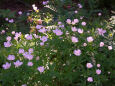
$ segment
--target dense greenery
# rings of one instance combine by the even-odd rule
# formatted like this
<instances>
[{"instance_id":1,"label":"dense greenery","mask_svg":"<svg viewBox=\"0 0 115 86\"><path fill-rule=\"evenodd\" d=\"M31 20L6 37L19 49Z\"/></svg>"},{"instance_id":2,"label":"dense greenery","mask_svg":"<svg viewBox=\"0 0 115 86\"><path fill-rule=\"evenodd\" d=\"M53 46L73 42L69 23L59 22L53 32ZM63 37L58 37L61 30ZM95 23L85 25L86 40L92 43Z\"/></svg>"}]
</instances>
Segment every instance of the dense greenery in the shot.
<instances>
[{"instance_id":1,"label":"dense greenery","mask_svg":"<svg viewBox=\"0 0 115 86\"><path fill-rule=\"evenodd\" d=\"M115 64L115 37L114 33L115 33L114 29L115 25L115 18L113 17L108 21L109 16L106 9L98 9L98 2L93 0L89 0L85 2L82 1L78 3L73 2L70 0L52 0L43 2L44 8L40 10L35 6L37 5L32 5L33 9L32 12L23 12L21 11L17 12L13 12L9 10L0 10L0 68L0 86L114 86L115 82L114 83L114 78L115 70L114 72ZM86 8L86 2L89 4Z\"/></svg>"}]
</instances>

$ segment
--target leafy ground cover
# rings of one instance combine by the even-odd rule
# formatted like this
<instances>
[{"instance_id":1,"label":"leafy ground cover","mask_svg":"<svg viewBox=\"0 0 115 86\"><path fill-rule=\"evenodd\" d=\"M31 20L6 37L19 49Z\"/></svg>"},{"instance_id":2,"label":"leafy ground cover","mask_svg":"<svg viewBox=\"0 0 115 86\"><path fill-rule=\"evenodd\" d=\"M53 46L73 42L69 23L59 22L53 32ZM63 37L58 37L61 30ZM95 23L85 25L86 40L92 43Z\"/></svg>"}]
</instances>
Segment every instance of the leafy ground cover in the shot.
<instances>
[{"instance_id":1,"label":"leafy ground cover","mask_svg":"<svg viewBox=\"0 0 115 86\"><path fill-rule=\"evenodd\" d=\"M0 10L0 68L0 85L3 86L114 86L115 82L114 83L115 70L114 72L115 64L115 37L114 32L115 34L114 26L115 28L115 22L114 24L115 19L114 15L110 17L109 10L103 9L98 8L97 2L93 0L88 1L84 2L83 1L74 3L76 2L69 0L52 0L48 1L42 1L43 8L39 10L35 3L32 6L32 11L21 11L21 10L17 12L8 10ZM88 7L85 6L88 5Z\"/></svg>"}]
</instances>

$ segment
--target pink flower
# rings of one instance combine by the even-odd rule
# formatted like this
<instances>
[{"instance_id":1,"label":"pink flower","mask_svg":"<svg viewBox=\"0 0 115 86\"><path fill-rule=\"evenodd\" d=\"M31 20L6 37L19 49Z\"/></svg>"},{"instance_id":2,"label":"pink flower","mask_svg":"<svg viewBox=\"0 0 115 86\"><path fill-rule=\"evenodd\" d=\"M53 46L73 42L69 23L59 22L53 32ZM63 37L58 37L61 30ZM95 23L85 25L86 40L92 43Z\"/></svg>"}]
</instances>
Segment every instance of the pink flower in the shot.
<instances>
[{"instance_id":1,"label":"pink flower","mask_svg":"<svg viewBox=\"0 0 115 86\"><path fill-rule=\"evenodd\" d=\"M112 46L108 46L108 49L111 50L112 50Z\"/></svg>"},{"instance_id":2,"label":"pink flower","mask_svg":"<svg viewBox=\"0 0 115 86\"><path fill-rule=\"evenodd\" d=\"M93 82L93 78L92 77L88 77L87 80L89 82Z\"/></svg>"},{"instance_id":3,"label":"pink flower","mask_svg":"<svg viewBox=\"0 0 115 86\"><path fill-rule=\"evenodd\" d=\"M86 22L82 22L81 24L82 26L86 26Z\"/></svg>"},{"instance_id":4,"label":"pink flower","mask_svg":"<svg viewBox=\"0 0 115 86\"><path fill-rule=\"evenodd\" d=\"M101 74L101 70L99 69L97 69L96 72L96 74L100 75Z\"/></svg>"},{"instance_id":5,"label":"pink flower","mask_svg":"<svg viewBox=\"0 0 115 86\"><path fill-rule=\"evenodd\" d=\"M32 35L30 34L31 35L27 34L26 33L25 38L28 40L32 40Z\"/></svg>"},{"instance_id":6,"label":"pink flower","mask_svg":"<svg viewBox=\"0 0 115 86\"><path fill-rule=\"evenodd\" d=\"M34 49L33 51L33 48L30 48L28 51L30 54L33 53Z\"/></svg>"},{"instance_id":7,"label":"pink flower","mask_svg":"<svg viewBox=\"0 0 115 86\"><path fill-rule=\"evenodd\" d=\"M28 65L29 66L33 66L33 63L32 62L28 62L27 66Z\"/></svg>"},{"instance_id":8,"label":"pink flower","mask_svg":"<svg viewBox=\"0 0 115 86\"><path fill-rule=\"evenodd\" d=\"M4 47L10 47L12 45L10 41L6 41L8 42L4 42Z\"/></svg>"},{"instance_id":9,"label":"pink flower","mask_svg":"<svg viewBox=\"0 0 115 86\"><path fill-rule=\"evenodd\" d=\"M8 58L6 59L11 60L15 60L15 56L13 55L8 55Z\"/></svg>"},{"instance_id":10,"label":"pink flower","mask_svg":"<svg viewBox=\"0 0 115 86\"><path fill-rule=\"evenodd\" d=\"M44 68L45 67L41 66L37 68L40 73L44 72Z\"/></svg>"},{"instance_id":11,"label":"pink flower","mask_svg":"<svg viewBox=\"0 0 115 86\"><path fill-rule=\"evenodd\" d=\"M98 16L101 16L102 14L103 13L98 13Z\"/></svg>"},{"instance_id":12,"label":"pink flower","mask_svg":"<svg viewBox=\"0 0 115 86\"><path fill-rule=\"evenodd\" d=\"M24 85L20 85L23 86L28 86L26 84L22 84Z\"/></svg>"},{"instance_id":13,"label":"pink flower","mask_svg":"<svg viewBox=\"0 0 115 86\"><path fill-rule=\"evenodd\" d=\"M88 38L87 36L87 41L90 42L92 42L94 40L93 37L89 36Z\"/></svg>"},{"instance_id":14,"label":"pink flower","mask_svg":"<svg viewBox=\"0 0 115 86\"><path fill-rule=\"evenodd\" d=\"M22 15L22 11L19 11L18 14L21 15Z\"/></svg>"},{"instance_id":15,"label":"pink flower","mask_svg":"<svg viewBox=\"0 0 115 86\"><path fill-rule=\"evenodd\" d=\"M76 33L77 29L76 27L72 27L71 29L74 33L75 31Z\"/></svg>"},{"instance_id":16,"label":"pink flower","mask_svg":"<svg viewBox=\"0 0 115 86\"><path fill-rule=\"evenodd\" d=\"M9 23L13 23L14 21L15 20L11 19L10 18Z\"/></svg>"},{"instance_id":17,"label":"pink flower","mask_svg":"<svg viewBox=\"0 0 115 86\"><path fill-rule=\"evenodd\" d=\"M100 42L100 47L103 47L104 46L104 42Z\"/></svg>"},{"instance_id":18,"label":"pink flower","mask_svg":"<svg viewBox=\"0 0 115 86\"><path fill-rule=\"evenodd\" d=\"M20 48L18 53L21 54L25 53L24 52L24 49L22 49Z\"/></svg>"},{"instance_id":19,"label":"pink flower","mask_svg":"<svg viewBox=\"0 0 115 86\"><path fill-rule=\"evenodd\" d=\"M79 27L78 32L78 33L82 34L83 33L83 29L80 29Z\"/></svg>"},{"instance_id":20,"label":"pink flower","mask_svg":"<svg viewBox=\"0 0 115 86\"><path fill-rule=\"evenodd\" d=\"M68 18L66 22L69 24L71 24L71 20L69 19Z\"/></svg>"},{"instance_id":21,"label":"pink flower","mask_svg":"<svg viewBox=\"0 0 115 86\"><path fill-rule=\"evenodd\" d=\"M87 43L83 43L83 46L87 46Z\"/></svg>"},{"instance_id":22,"label":"pink flower","mask_svg":"<svg viewBox=\"0 0 115 86\"><path fill-rule=\"evenodd\" d=\"M102 65L98 64L97 63L97 67L100 67Z\"/></svg>"},{"instance_id":23,"label":"pink flower","mask_svg":"<svg viewBox=\"0 0 115 86\"><path fill-rule=\"evenodd\" d=\"M77 14L78 12L76 9L75 13Z\"/></svg>"},{"instance_id":24,"label":"pink flower","mask_svg":"<svg viewBox=\"0 0 115 86\"><path fill-rule=\"evenodd\" d=\"M6 62L6 64L4 64L1 66L5 69L9 69L11 67L11 63Z\"/></svg>"},{"instance_id":25,"label":"pink flower","mask_svg":"<svg viewBox=\"0 0 115 86\"><path fill-rule=\"evenodd\" d=\"M13 36L15 33L15 31L10 32L12 33Z\"/></svg>"},{"instance_id":26,"label":"pink flower","mask_svg":"<svg viewBox=\"0 0 115 86\"><path fill-rule=\"evenodd\" d=\"M77 38L73 36L72 35L71 39L73 43L77 43L78 42L78 38Z\"/></svg>"},{"instance_id":27,"label":"pink flower","mask_svg":"<svg viewBox=\"0 0 115 86\"><path fill-rule=\"evenodd\" d=\"M101 29L103 28L98 28L98 34L104 36L104 33L106 33L106 30Z\"/></svg>"},{"instance_id":28,"label":"pink flower","mask_svg":"<svg viewBox=\"0 0 115 86\"><path fill-rule=\"evenodd\" d=\"M40 42L40 45L43 46L44 44L44 42Z\"/></svg>"},{"instance_id":29,"label":"pink flower","mask_svg":"<svg viewBox=\"0 0 115 86\"><path fill-rule=\"evenodd\" d=\"M18 60L15 62L14 63L15 67L18 67L22 65L24 63Z\"/></svg>"},{"instance_id":30,"label":"pink flower","mask_svg":"<svg viewBox=\"0 0 115 86\"><path fill-rule=\"evenodd\" d=\"M56 30L53 30L53 34L54 33L58 36L60 36L64 33L60 30L58 29L54 29Z\"/></svg>"},{"instance_id":31,"label":"pink flower","mask_svg":"<svg viewBox=\"0 0 115 86\"><path fill-rule=\"evenodd\" d=\"M92 68L93 66L91 63L87 63L86 66L88 68Z\"/></svg>"},{"instance_id":32,"label":"pink flower","mask_svg":"<svg viewBox=\"0 0 115 86\"><path fill-rule=\"evenodd\" d=\"M77 7L82 8L82 5L80 4L77 5L79 6Z\"/></svg>"},{"instance_id":33,"label":"pink flower","mask_svg":"<svg viewBox=\"0 0 115 86\"><path fill-rule=\"evenodd\" d=\"M58 22L58 25L61 25L62 23L63 22Z\"/></svg>"},{"instance_id":34,"label":"pink flower","mask_svg":"<svg viewBox=\"0 0 115 86\"><path fill-rule=\"evenodd\" d=\"M45 33L46 31L46 29L44 28L40 29L39 28L38 32Z\"/></svg>"},{"instance_id":35,"label":"pink flower","mask_svg":"<svg viewBox=\"0 0 115 86\"><path fill-rule=\"evenodd\" d=\"M75 50L74 49L74 53L76 56L80 56L81 54L81 50L79 49Z\"/></svg>"},{"instance_id":36,"label":"pink flower","mask_svg":"<svg viewBox=\"0 0 115 86\"><path fill-rule=\"evenodd\" d=\"M78 19L74 19L74 23L78 23L80 21Z\"/></svg>"},{"instance_id":37,"label":"pink flower","mask_svg":"<svg viewBox=\"0 0 115 86\"><path fill-rule=\"evenodd\" d=\"M39 39L43 42L46 42L48 38L46 37L48 36L43 36Z\"/></svg>"},{"instance_id":38,"label":"pink flower","mask_svg":"<svg viewBox=\"0 0 115 86\"><path fill-rule=\"evenodd\" d=\"M7 41L11 41L11 37L9 35L6 39Z\"/></svg>"},{"instance_id":39,"label":"pink flower","mask_svg":"<svg viewBox=\"0 0 115 86\"><path fill-rule=\"evenodd\" d=\"M7 21L10 19L6 18L4 19Z\"/></svg>"},{"instance_id":40,"label":"pink flower","mask_svg":"<svg viewBox=\"0 0 115 86\"><path fill-rule=\"evenodd\" d=\"M37 25L36 28L38 29L40 29L44 26L40 25Z\"/></svg>"}]
</instances>

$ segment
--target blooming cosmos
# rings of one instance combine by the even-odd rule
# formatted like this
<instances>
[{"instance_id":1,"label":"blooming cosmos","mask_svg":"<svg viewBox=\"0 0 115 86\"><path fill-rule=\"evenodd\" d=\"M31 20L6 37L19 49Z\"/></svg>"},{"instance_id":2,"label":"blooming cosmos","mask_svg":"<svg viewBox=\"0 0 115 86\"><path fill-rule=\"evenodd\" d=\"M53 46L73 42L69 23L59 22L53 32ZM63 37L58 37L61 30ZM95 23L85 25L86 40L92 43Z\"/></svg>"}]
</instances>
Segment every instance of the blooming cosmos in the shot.
<instances>
[{"instance_id":1,"label":"blooming cosmos","mask_svg":"<svg viewBox=\"0 0 115 86\"><path fill-rule=\"evenodd\" d=\"M33 62L28 62L27 66L28 65L29 66L33 66Z\"/></svg>"},{"instance_id":2,"label":"blooming cosmos","mask_svg":"<svg viewBox=\"0 0 115 86\"><path fill-rule=\"evenodd\" d=\"M11 37L9 35L6 39L7 41L11 41Z\"/></svg>"},{"instance_id":3,"label":"blooming cosmos","mask_svg":"<svg viewBox=\"0 0 115 86\"><path fill-rule=\"evenodd\" d=\"M21 54L25 53L24 52L24 49L22 49L20 48L18 53Z\"/></svg>"},{"instance_id":4,"label":"blooming cosmos","mask_svg":"<svg viewBox=\"0 0 115 86\"><path fill-rule=\"evenodd\" d=\"M28 51L30 54L33 53L34 49L33 51L33 48L29 48L31 49L28 49Z\"/></svg>"},{"instance_id":5,"label":"blooming cosmos","mask_svg":"<svg viewBox=\"0 0 115 86\"><path fill-rule=\"evenodd\" d=\"M97 69L96 72L96 74L100 75L101 74L101 70L99 69Z\"/></svg>"},{"instance_id":6,"label":"blooming cosmos","mask_svg":"<svg viewBox=\"0 0 115 86\"><path fill-rule=\"evenodd\" d=\"M48 36L43 36L39 39L43 42L46 42L48 38L46 37Z\"/></svg>"},{"instance_id":7,"label":"blooming cosmos","mask_svg":"<svg viewBox=\"0 0 115 86\"><path fill-rule=\"evenodd\" d=\"M111 50L112 50L112 46L108 46L108 49Z\"/></svg>"},{"instance_id":8,"label":"blooming cosmos","mask_svg":"<svg viewBox=\"0 0 115 86\"><path fill-rule=\"evenodd\" d=\"M15 67L18 67L22 65L24 63L18 60L15 62L14 63Z\"/></svg>"},{"instance_id":9,"label":"blooming cosmos","mask_svg":"<svg viewBox=\"0 0 115 86\"><path fill-rule=\"evenodd\" d=\"M91 63L87 63L86 66L88 68L92 68L93 66Z\"/></svg>"},{"instance_id":10,"label":"blooming cosmos","mask_svg":"<svg viewBox=\"0 0 115 86\"><path fill-rule=\"evenodd\" d=\"M104 46L104 42L100 42L100 47L103 47Z\"/></svg>"},{"instance_id":11,"label":"blooming cosmos","mask_svg":"<svg viewBox=\"0 0 115 86\"><path fill-rule=\"evenodd\" d=\"M64 33L60 30L58 29L54 29L56 30L53 30L53 34L54 33L58 36L62 35Z\"/></svg>"},{"instance_id":12,"label":"blooming cosmos","mask_svg":"<svg viewBox=\"0 0 115 86\"><path fill-rule=\"evenodd\" d=\"M97 67L100 67L102 65L98 64L97 63Z\"/></svg>"},{"instance_id":13,"label":"blooming cosmos","mask_svg":"<svg viewBox=\"0 0 115 86\"><path fill-rule=\"evenodd\" d=\"M5 69L9 69L11 67L11 63L6 62L6 63L1 66Z\"/></svg>"},{"instance_id":14,"label":"blooming cosmos","mask_svg":"<svg viewBox=\"0 0 115 86\"><path fill-rule=\"evenodd\" d=\"M74 49L74 53L76 56L80 56L81 54L81 50L79 49L75 50Z\"/></svg>"},{"instance_id":15,"label":"blooming cosmos","mask_svg":"<svg viewBox=\"0 0 115 86\"><path fill-rule=\"evenodd\" d=\"M65 21L69 24L71 24L71 20L69 19L68 19Z\"/></svg>"},{"instance_id":16,"label":"blooming cosmos","mask_svg":"<svg viewBox=\"0 0 115 86\"><path fill-rule=\"evenodd\" d=\"M74 33L75 31L76 33L77 29L76 27L72 27L71 29Z\"/></svg>"},{"instance_id":17,"label":"blooming cosmos","mask_svg":"<svg viewBox=\"0 0 115 86\"><path fill-rule=\"evenodd\" d=\"M82 34L83 33L83 29L80 29L79 27L78 32L78 33Z\"/></svg>"},{"instance_id":18,"label":"blooming cosmos","mask_svg":"<svg viewBox=\"0 0 115 86\"><path fill-rule=\"evenodd\" d=\"M94 40L93 37L89 36L88 38L87 36L87 41L90 42L92 42Z\"/></svg>"},{"instance_id":19,"label":"blooming cosmos","mask_svg":"<svg viewBox=\"0 0 115 86\"><path fill-rule=\"evenodd\" d=\"M86 22L82 22L81 24L82 26L86 26Z\"/></svg>"},{"instance_id":20,"label":"blooming cosmos","mask_svg":"<svg viewBox=\"0 0 115 86\"><path fill-rule=\"evenodd\" d=\"M6 41L8 42L4 42L4 47L10 47L12 45L10 41Z\"/></svg>"},{"instance_id":21,"label":"blooming cosmos","mask_svg":"<svg viewBox=\"0 0 115 86\"><path fill-rule=\"evenodd\" d=\"M98 28L98 34L102 36L104 36L104 33L106 33L106 30L101 29L103 28Z\"/></svg>"},{"instance_id":22,"label":"blooming cosmos","mask_svg":"<svg viewBox=\"0 0 115 86\"><path fill-rule=\"evenodd\" d=\"M25 38L28 40L32 40L32 35L30 34L31 35L27 34L26 33Z\"/></svg>"},{"instance_id":23,"label":"blooming cosmos","mask_svg":"<svg viewBox=\"0 0 115 86\"><path fill-rule=\"evenodd\" d=\"M6 59L11 60L15 60L15 56L13 55L8 55L8 58Z\"/></svg>"},{"instance_id":24,"label":"blooming cosmos","mask_svg":"<svg viewBox=\"0 0 115 86\"><path fill-rule=\"evenodd\" d=\"M41 29L42 27L42 25L37 25L36 27L37 29Z\"/></svg>"},{"instance_id":25,"label":"blooming cosmos","mask_svg":"<svg viewBox=\"0 0 115 86\"><path fill-rule=\"evenodd\" d=\"M18 14L21 15L22 15L22 11L19 11Z\"/></svg>"},{"instance_id":26,"label":"blooming cosmos","mask_svg":"<svg viewBox=\"0 0 115 86\"><path fill-rule=\"evenodd\" d=\"M78 42L78 38L77 38L73 36L72 35L71 39L73 43L77 43Z\"/></svg>"},{"instance_id":27,"label":"blooming cosmos","mask_svg":"<svg viewBox=\"0 0 115 86\"><path fill-rule=\"evenodd\" d=\"M44 68L45 67L41 66L37 68L40 73L44 72Z\"/></svg>"},{"instance_id":28,"label":"blooming cosmos","mask_svg":"<svg viewBox=\"0 0 115 86\"><path fill-rule=\"evenodd\" d=\"M87 80L89 82L93 82L93 78L92 77L88 77Z\"/></svg>"}]
</instances>

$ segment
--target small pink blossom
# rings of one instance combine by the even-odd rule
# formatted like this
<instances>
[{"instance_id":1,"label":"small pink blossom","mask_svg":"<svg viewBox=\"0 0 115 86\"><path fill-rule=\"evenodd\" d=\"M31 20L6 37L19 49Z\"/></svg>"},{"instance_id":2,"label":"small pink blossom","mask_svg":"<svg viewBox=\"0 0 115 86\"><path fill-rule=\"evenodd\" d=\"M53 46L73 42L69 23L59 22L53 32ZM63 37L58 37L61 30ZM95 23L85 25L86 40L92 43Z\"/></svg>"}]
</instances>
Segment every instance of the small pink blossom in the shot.
<instances>
[{"instance_id":1,"label":"small pink blossom","mask_svg":"<svg viewBox=\"0 0 115 86\"><path fill-rule=\"evenodd\" d=\"M28 62L27 66L28 65L29 66L33 66L33 63L32 62Z\"/></svg>"},{"instance_id":2,"label":"small pink blossom","mask_svg":"<svg viewBox=\"0 0 115 86\"><path fill-rule=\"evenodd\" d=\"M6 59L11 60L15 60L15 56L13 55L8 55L8 58Z\"/></svg>"},{"instance_id":3,"label":"small pink blossom","mask_svg":"<svg viewBox=\"0 0 115 86\"><path fill-rule=\"evenodd\" d=\"M40 29L39 28L38 32L45 33L46 31L46 29L44 28Z\"/></svg>"},{"instance_id":4,"label":"small pink blossom","mask_svg":"<svg viewBox=\"0 0 115 86\"><path fill-rule=\"evenodd\" d=\"M102 36L104 36L104 33L106 33L106 30L101 29L103 28L98 28L98 34Z\"/></svg>"},{"instance_id":5,"label":"small pink blossom","mask_svg":"<svg viewBox=\"0 0 115 86\"><path fill-rule=\"evenodd\" d=\"M82 26L86 26L86 22L82 22L81 24Z\"/></svg>"},{"instance_id":6,"label":"small pink blossom","mask_svg":"<svg viewBox=\"0 0 115 86\"><path fill-rule=\"evenodd\" d=\"M74 23L78 23L80 21L78 19L74 19Z\"/></svg>"},{"instance_id":7,"label":"small pink blossom","mask_svg":"<svg viewBox=\"0 0 115 86\"><path fill-rule=\"evenodd\" d=\"M108 49L111 50L112 50L112 46L108 46Z\"/></svg>"},{"instance_id":8,"label":"small pink blossom","mask_svg":"<svg viewBox=\"0 0 115 86\"><path fill-rule=\"evenodd\" d=\"M11 67L11 63L6 62L6 63L2 65L3 69L9 69Z\"/></svg>"},{"instance_id":9,"label":"small pink blossom","mask_svg":"<svg viewBox=\"0 0 115 86\"><path fill-rule=\"evenodd\" d=\"M40 25L37 25L36 28L38 29L40 29L44 26Z\"/></svg>"},{"instance_id":10,"label":"small pink blossom","mask_svg":"<svg viewBox=\"0 0 115 86\"><path fill-rule=\"evenodd\" d=\"M32 35L30 34L31 35L27 34L26 33L25 38L28 40L32 40Z\"/></svg>"},{"instance_id":11,"label":"small pink blossom","mask_svg":"<svg viewBox=\"0 0 115 86\"><path fill-rule=\"evenodd\" d=\"M69 24L71 24L71 20L69 19L68 19L65 21Z\"/></svg>"},{"instance_id":12,"label":"small pink blossom","mask_svg":"<svg viewBox=\"0 0 115 86\"><path fill-rule=\"evenodd\" d=\"M104 42L100 42L100 47L103 47L104 46Z\"/></svg>"},{"instance_id":13,"label":"small pink blossom","mask_svg":"<svg viewBox=\"0 0 115 86\"><path fill-rule=\"evenodd\" d=\"M76 56L80 56L81 54L81 50L79 49L75 50L74 49L74 53Z\"/></svg>"},{"instance_id":14,"label":"small pink blossom","mask_svg":"<svg viewBox=\"0 0 115 86\"><path fill-rule=\"evenodd\" d=\"M83 43L84 48L86 45L87 47L87 43Z\"/></svg>"},{"instance_id":15,"label":"small pink blossom","mask_svg":"<svg viewBox=\"0 0 115 86\"><path fill-rule=\"evenodd\" d=\"M13 36L15 33L15 31L10 32L12 33Z\"/></svg>"},{"instance_id":16,"label":"small pink blossom","mask_svg":"<svg viewBox=\"0 0 115 86\"><path fill-rule=\"evenodd\" d=\"M33 53L34 49L33 51L33 48L30 48L28 51L30 54Z\"/></svg>"},{"instance_id":17,"label":"small pink blossom","mask_svg":"<svg viewBox=\"0 0 115 86\"><path fill-rule=\"evenodd\" d=\"M77 14L78 12L76 9L75 13Z\"/></svg>"},{"instance_id":18,"label":"small pink blossom","mask_svg":"<svg viewBox=\"0 0 115 86\"><path fill-rule=\"evenodd\" d=\"M98 16L101 16L102 14L103 13L98 13Z\"/></svg>"},{"instance_id":19,"label":"small pink blossom","mask_svg":"<svg viewBox=\"0 0 115 86\"><path fill-rule=\"evenodd\" d=\"M26 84L22 84L24 85L20 85L23 86L28 86Z\"/></svg>"},{"instance_id":20,"label":"small pink blossom","mask_svg":"<svg viewBox=\"0 0 115 86\"><path fill-rule=\"evenodd\" d=\"M22 65L24 63L18 60L15 62L14 63L15 67L18 67Z\"/></svg>"},{"instance_id":21,"label":"small pink blossom","mask_svg":"<svg viewBox=\"0 0 115 86\"><path fill-rule=\"evenodd\" d=\"M75 31L76 33L77 29L76 27L72 27L71 29L74 33Z\"/></svg>"},{"instance_id":22,"label":"small pink blossom","mask_svg":"<svg viewBox=\"0 0 115 86\"><path fill-rule=\"evenodd\" d=\"M24 49L22 49L20 48L18 53L21 54L25 53L24 52Z\"/></svg>"},{"instance_id":23,"label":"small pink blossom","mask_svg":"<svg viewBox=\"0 0 115 86\"><path fill-rule=\"evenodd\" d=\"M56 30L53 30L53 34L54 33L58 36L60 36L64 33L60 30L58 29L54 29Z\"/></svg>"},{"instance_id":24,"label":"small pink blossom","mask_svg":"<svg viewBox=\"0 0 115 86\"><path fill-rule=\"evenodd\" d=\"M6 18L4 19L7 21L10 19Z\"/></svg>"},{"instance_id":25,"label":"small pink blossom","mask_svg":"<svg viewBox=\"0 0 115 86\"><path fill-rule=\"evenodd\" d=\"M78 32L78 33L82 34L83 33L83 29L80 29L79 27Z\"/></svg>"},{"instance_id":26,"label":"small pink blossom","mask_svg":"<svg viewBox=\"0 0 115 86\"><path fill-rule=\"evenodd\" d=\"M10 41L6 41L8 42L4 42L4 47L10 47L12 45Z\"/></svg>"},{"instance_id":27,"label":"small pink blossom","mask_svg":"<svg viewBox=\"0 0 115 86\"><path fill-rule=\"evenodd\" d=\"M44 72L44 68L45 67L41 66L37 68L40 73Z\"/></svg>"},{"instance_id":28,"label":"small pink blossom","mask_svg":"<svg viewBox=\"0 0 115 86\"><path fill-rule=\"evenodd\" d=\"M19 11L18 14L21 15L22 15L22 11Z\"/></svg>"},{"instance_id":29,"label":"small pink blossom","mask_svg":"<svg viewBox=\"0 0 115 86\"><path fill-rule=\"evenodd\" d=\"M99 69L97 69L96 72L96 74L100 75L101 74L101 70Z\"/></svg>"},{"instance_id":30,"label":"small pink blossom","mask_svg":"<svg viewBox=\"0 0 115 86\"><path fill-rule=\"evenodd\" d=\"M39 39L43 42L46 42L48 40L47 36L43 36Z\"/></svg>"},{"instance_id":31,"label":"small pink blossom","mask_svg":"<svg viewBox=\"0 0 115 86\"><path fill-rule=\"evenodd\" d=\"M98 69L101 65L99 64L97 64Z\"/></svg>"},{"instance_id":32,"label":"small pink blossom","mask_svg":"<svg viewBox=\"0 0 115 86\"><path fill-rule=\"evenodd\" d=\"M78 42L78 38L77 38L73 36L72 35L71 39L73 43L77 43Z\"/></svg>"},{"instance_id":33,"label":"small pink blossom","mask_svg":"<svg viewBox=\"0 0 115 86\"><path fill-rule=\"evenodd\" d=\"M91 63L87 63L86 66L88 68L92 68L93 66Z\"/></svg>"},{"instance_id":34,"label":"small pink blossom","mask_svg":"<svg viewBox=\"0 0 115 86\"><path fill-rule=\"evenodd\" d=\"M9 35L6 39L7 41L11 41L11 37Z\"/></svg>"},{"instance_id":35,"label":"small pink blossom","mask_svg":"<svg viewBox=\"0 0 115 86\"><path fill-rule=\"evenodd\" d=\"M80 4L78 4L78 7L80 8L84 7Z\"/></svg>"},{"instance_id":36,"label":"small pink blossom","mask_svg":"<svg viewBox=\"0 0 115 86\"><path fill-rule=\"evenodd\" d=\"M44 42L40 42L40 45L43 46L44 44Z\"/></svg>"},{"instance_id":37,"label":"small pink blossom","mask_svg":"<svg viewBox=\"0 0 115 86\"><path fill-rule=\"evenodd\" d=\"M13 23L14 21L15 20L11 19L10 18L9 23Z\"/></svg>"},{"instance_id":38,"label":"small pink blossom","mask_svg":"<svg viewBox=\"0 0 115 86\"><path fill-rule=\"evenodd\" d=\"M94 38L93 40L93 37L89 36L88 38L87 36L87 41L89 42L93 42Z\"/></svg>"},{"instance_id":39,"label":"small pink blossom","mask_svg":"<svg viewBox=\"0 0 115 86\"><path fill-rule=\"evenodd\" d=\"M89 82L93 82L93 78L92 77L88 77L87 80Z\"/></svg>"}]
</instances>

